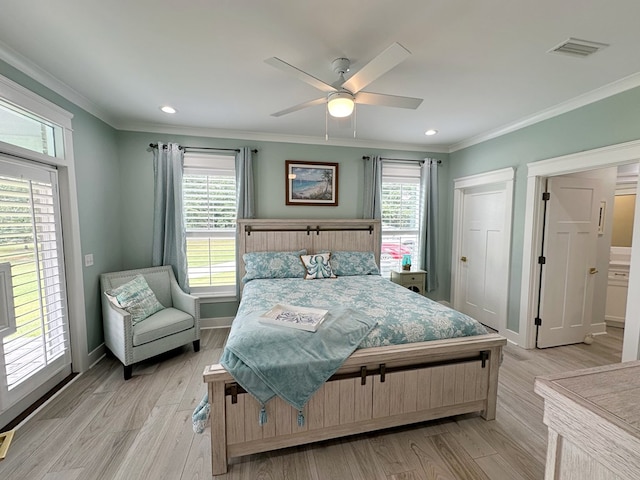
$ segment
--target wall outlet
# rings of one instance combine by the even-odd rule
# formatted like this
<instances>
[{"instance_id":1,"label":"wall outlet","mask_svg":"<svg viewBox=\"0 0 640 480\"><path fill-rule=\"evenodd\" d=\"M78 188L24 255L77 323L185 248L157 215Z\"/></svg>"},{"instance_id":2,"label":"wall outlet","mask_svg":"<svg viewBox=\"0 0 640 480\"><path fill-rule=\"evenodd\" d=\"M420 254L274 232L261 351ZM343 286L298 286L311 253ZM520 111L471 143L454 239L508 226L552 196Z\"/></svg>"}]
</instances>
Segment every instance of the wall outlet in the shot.
<instances>
[{"instance_id":1,"label":"wall outlet","mask_svg":"<svg viewBox=\"0 0 640 480\"><path fill-rule=\"evenodd\" d=\"M88 267L94 265L94 261L93 254L86 254L84 257L85 268L86 267Z\"/></svg>"}]
</instances>

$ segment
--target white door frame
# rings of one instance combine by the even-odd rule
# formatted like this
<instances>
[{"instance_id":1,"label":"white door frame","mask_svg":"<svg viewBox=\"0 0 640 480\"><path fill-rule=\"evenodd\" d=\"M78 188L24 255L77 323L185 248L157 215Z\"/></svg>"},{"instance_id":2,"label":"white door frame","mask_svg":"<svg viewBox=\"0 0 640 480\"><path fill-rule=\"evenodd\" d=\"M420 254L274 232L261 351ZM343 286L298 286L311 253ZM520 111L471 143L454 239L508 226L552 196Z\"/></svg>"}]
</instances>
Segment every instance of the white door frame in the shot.
<instances>
[{"instance_id":1,"label":"white door frame","mask_svg":"<svg viewBox=\"0 0 640 480\"><path fill-rule=\"evenodd\" d=\"M508 201L505 207L505 243L507 247L504 252L507 277L503 283L508 286L510 267L513 193L513 185L515 169L511 167L489 172L454 179L453 235L452 250L451 285L451 303L455 306L458 300L457 296L460 288L459 259L462 253L462 245L463 211L465 190L481 186L488 186L492 185L503 186ZM500 306L499 317L499 333L509 338L509 332L506 324L507 318L508 296L508 290L505 295L503 305Z\"/></svg>"},{"instance_id":2,"label":"white door frame","mask_svg":"<svg viewBox=\"0 0 640 480\"><path fill-rule=\"evenodd\" d=\"M536 309L539 270L537 249L542 232L542 201L540 201L545 177L574 173L590 170L640 162L640 140L624 143L557 157L527 164L527 187L525 209L524 237L519 328L521 346L530 349L535 347L535 328L534 321ZM627 306L622 361L640 359L640 297L630 295ZM629 291L640 291L640 241L635 241L632 249L630 271ZM638 194L636 198L636 209L634 222L634 238L640 239L640 183L638 183Z\"/></svg>"},{"instance_id":3,"label":"white door frame","mask_svg":"<svg viewBox=\"0 0 640 480\"><path fill-rule=\"evenodd\" d=\"M58 180L63 236L63 247L68 298L68 314L72 367L74 372L83 372L90 368L87 335L80 228L72 131L72 114L7 78L0 76L0 96L17 105L52 122L61 128L63 149L63 156L55 157L42 154L6 143L0 141L0 151L5 154L54 166L58 169Z\"/></svg>"}]
</instances>

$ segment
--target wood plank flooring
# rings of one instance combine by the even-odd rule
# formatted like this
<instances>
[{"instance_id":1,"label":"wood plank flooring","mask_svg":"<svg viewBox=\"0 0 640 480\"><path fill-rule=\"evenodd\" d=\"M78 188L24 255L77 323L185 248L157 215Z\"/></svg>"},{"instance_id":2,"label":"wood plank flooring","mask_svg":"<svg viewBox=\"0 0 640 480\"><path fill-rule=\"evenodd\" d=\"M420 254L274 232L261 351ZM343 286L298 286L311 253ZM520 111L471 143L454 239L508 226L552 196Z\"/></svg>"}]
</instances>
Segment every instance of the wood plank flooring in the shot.
<instances>
[{"instance_id":1,"label":"wood plank flooring","mask_svg":"<svg viewBox=\"0 0 640 480\"><path fill-rule=\"evenodd\" d=\"M203 330L202 351L194 353L190 345L134 367L134 377L126 383L122 378L122 367L114 358L105 358L69 386L18 429L6 460L0 463L0 480L153 479L187 480L211 478L209 428L201 435L192 433L191 412L206 391L202 378L203 367L219 359L228 329ZM336 440L233 459L227 474L215 478L222 480L270 479L275 480L448 480L538 480L543 478L546 449L546 428L542 421L543 402L533 391L534 376L620 362L623 330L609 327L609 335L597 337L592 345L577 345L532 351L506 346L500 377L496 420L487 422L475 414Z\"/></svg>"}]
</instances>

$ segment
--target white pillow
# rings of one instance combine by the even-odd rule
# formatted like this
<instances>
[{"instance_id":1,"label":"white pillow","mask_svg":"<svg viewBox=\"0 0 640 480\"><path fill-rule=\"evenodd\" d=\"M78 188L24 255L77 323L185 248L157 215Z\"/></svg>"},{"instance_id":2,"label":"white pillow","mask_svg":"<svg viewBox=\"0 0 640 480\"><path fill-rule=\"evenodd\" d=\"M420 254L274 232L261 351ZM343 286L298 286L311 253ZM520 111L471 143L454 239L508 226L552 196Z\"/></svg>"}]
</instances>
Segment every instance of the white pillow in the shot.
<instances>
[{"instance_id":1,"label":"white pillow","mask_svg":"<svg viewBox=\"0 0 640 480\"><path fill-rule=\"evenodd\" d=\"M301 255L300 258L301 259L306 271L305 279L336 278L332 270L330 262L331 253L318 253L320 254L305 255Z\"/></svg>"}]
</instances>

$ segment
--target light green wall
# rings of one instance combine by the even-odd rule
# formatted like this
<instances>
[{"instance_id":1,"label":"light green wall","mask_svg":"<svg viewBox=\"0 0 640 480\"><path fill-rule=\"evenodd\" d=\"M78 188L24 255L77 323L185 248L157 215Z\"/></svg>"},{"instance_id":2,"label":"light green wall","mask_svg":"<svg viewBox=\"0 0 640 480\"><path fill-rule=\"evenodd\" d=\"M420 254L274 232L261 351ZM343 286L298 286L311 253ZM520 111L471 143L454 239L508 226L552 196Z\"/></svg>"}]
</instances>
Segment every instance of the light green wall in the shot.
<instances>
[{"instance_id":1,"label":"light green wall","mask_svg":"<svg viewBox=\"0 0 640 480\"><path fill-rule=\"evenodd\" d=\"M88 350L92 351L103 343L103 338L99 291L99 273L122 269L121 232L119 219L120 201L120 172L116 144L116 131L105 123L38 83L4 62L0 61L0 75L10 79L73 114L72 124L73 130L73 146L76 170L78 205L80 221L80 235L83 255L87 253L94 253L94 265L83 269L84 292L68 292L69 296L83 294L85 298Z\"/></svg>"},{"instance_id":2,"label":"light green wall","mask_svg":"<svg viewBox=\"0 0 640 480\"><path fill-rule=\"evenodd\" d=\"M0 74L14 81L74 114L73 124L82 252L94 254L94 266L84 268L84 294L86 305L88 347L91 352L103 342L100 311L98 277L103 272L150 265L152 220L153 176L152 157L147 144L158 141L176 141L184 145L235 148L246 145L259 149L255 164L256 196L256 213L259 218L347 218L360 216L362 197L363 155L379 154L390 157L413 158L431 157L444 160L439 169L440 207L438 258L438 274L440 287L429 296L436 299L448 299L450 295L450 259L451 255L453 179L469 175L512 166L517 168L515 185L508 324L511 329L518 330L526 173L525 163L640 138L640 88L628 91L493 140L446 155L413 152L271 142L249 142L237 140L127 132L118 132L103 122L0 60ZM284 206L284 163L286 159L339 162L340 166L339 207ZM211 304L203 306L202 317L231 316L235 304Z\"/></svg>"},{"instance_id":3,"label":"light green wall","mask_svg":"<svg viewBox=\"0 0 640 480\"><path fill-rule=\"evenodd\" d=\"M149 143L164 142L177 142L182 145L200 147L231 148L249 146L259 150L254 157L254 176L257 218L361 218L364 163L361 156L379 154L386 157L420 159L426 156L446 160L447 155L402 151L272 142L262 142L130 132L118 132L119 157L121 164L122 232L124 268L136 268L149 265L151 261L151 248L153 193L153 177L152 154L148 147ZM285 160L326 161L339 163L339 206L331 207L285 206ZM203 304L201 312L203 318L234 316L236 303ZM447 178L447 165L445 160L441 166L443 178ZM431 293L432 298L443 298L440 290ZM441 232L445 232L446 219L442 218ZM441 201L446 203L448 195L442 194ZM443 249L444 234L440 244Z\"/></svg>"},{"instance_id":4,"label":"light green wall","mask_svg":"<svg viewBox=\"0 0 640 480\"><path fill-rule=\"evenodd\" d=\"M520 299L527 169L526 164L531 162L634 140L640 139L640 87L630 90L514 132L450 154L450 165L446 189L448 194L447 210L442 213L451 220L453 213L453 179L513 166L517 169L514 189L513 227L508 315L508 329L519 330ZM450 220L447 224L444 257L451 258L452 225ZM445 278L450 278L450 264L446 264Z\"/></svg>"}]
</instances>

